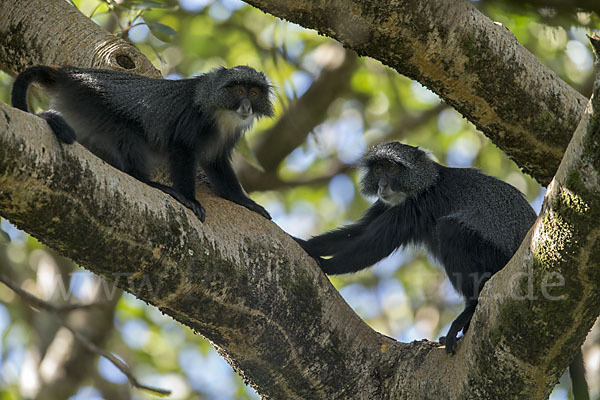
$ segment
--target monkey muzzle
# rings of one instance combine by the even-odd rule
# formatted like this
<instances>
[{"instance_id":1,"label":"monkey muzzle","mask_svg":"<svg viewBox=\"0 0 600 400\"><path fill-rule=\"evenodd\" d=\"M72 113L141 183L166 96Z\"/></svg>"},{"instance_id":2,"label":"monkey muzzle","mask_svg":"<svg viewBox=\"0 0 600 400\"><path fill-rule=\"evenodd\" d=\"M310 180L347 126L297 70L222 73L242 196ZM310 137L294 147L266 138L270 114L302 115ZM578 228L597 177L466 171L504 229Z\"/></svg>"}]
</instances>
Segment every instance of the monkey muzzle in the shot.
<instances>
[{"instance_id":1,"label":"monkey muzzle","mask_svg":"<svg viewBox=\"0 0 600 400\"><path fill-rule=\"evenodd\" d=\"M378 188L378 192L377 192L379 199L385 203L393 206L402 203L407 197L406 193L398 191L394 191L389 184L385 183L380 183Z\"/></svg>"},{"instance_id":2,"label":"monkey muzzle","mask_svg":"<svg viewBox=\"0 0 600 400\"><path fill-rule=\"evenodd\" d=\"M236 111L241 118L245 119L252 115L252 107L250 101L247 99L243 99L240 105Z\"/></svg>"}]
</instances>

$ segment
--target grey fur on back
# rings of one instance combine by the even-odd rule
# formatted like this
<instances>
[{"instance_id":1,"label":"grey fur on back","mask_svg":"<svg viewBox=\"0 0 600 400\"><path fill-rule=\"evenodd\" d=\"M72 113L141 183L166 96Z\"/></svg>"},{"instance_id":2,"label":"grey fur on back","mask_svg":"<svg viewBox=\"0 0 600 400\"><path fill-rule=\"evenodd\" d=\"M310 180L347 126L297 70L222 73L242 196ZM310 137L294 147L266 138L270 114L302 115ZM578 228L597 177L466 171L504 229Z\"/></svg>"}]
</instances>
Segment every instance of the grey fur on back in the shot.
<instances>
[{"instance_id":1,"label":"grey fur on back","mask_svg":"<svg viewBox=\"0 0 600 400\"><path fill-rule=\"evenodd\" d=\"M395 142L377 145L364 157L361 165L363 169L362 190L365 195L377 195L377 189L372 174L366 173L375 163L391 161L403 167L398 175L395 190L403 191L410 197L426 199L422 205L429 208L426 212L437 220L444 218L452 219L471 230L477 232L486 240L492 243L507 254L513 254L536 219L535 213L520 191L505 182L482 173L478 170L470 168L453 168L444 166L432 160L428 152L419 148Z\"/></svg>"},{"instance_id":2,"label":"grey fur on back","mask_svg":"<svg viewBox=\"0 0 600 400\"><path fill-rule=\"evenodd\" d=\"M475 169L467 168L449 168L452 173L452 181L446 184L460 189L460 191L450 190L446 192L452 209L449 215L470 229L479 232L483 238L495 244L502 250L510 254L514 253L533 224L536 218L536 214L519 190L508 184L491 176L486 175Z\"/></svg>"},{"instance_id":3,"label":"grey fur on back","mask_svg":"<svg viewBox=\"0 0 600 400\"><path fill-rule=\"evenodd\" d=\"M221 67L189 79L173 80L150 78L123 71L72 68L68 67L62 69L76 84L53 91L52 87L48 87L52 102L52 107L64 114L68 122L77 128L77 118L81 104L72 99L82 98L72 92L86 90L99 101L106 111L112 112L126 120L136 121L143 131L148 143L153 147L161 149L166 147L164 131L173 131L176 127L168 125L176 120L189 102L203 115L211 117L219 106L226 108L223 87L237 81L248 82L267 87L267 97L271 95L266 77L263 73L246 66L238 66L229 69ZM270 105L263 110L264 116L272 116L273 111ZM76 129L78 136L85 135L85 129ZM89 123L90 118L95 109L86 114ZM212 109L205 109L209 104Z\"/></svg>"}]
</instances>

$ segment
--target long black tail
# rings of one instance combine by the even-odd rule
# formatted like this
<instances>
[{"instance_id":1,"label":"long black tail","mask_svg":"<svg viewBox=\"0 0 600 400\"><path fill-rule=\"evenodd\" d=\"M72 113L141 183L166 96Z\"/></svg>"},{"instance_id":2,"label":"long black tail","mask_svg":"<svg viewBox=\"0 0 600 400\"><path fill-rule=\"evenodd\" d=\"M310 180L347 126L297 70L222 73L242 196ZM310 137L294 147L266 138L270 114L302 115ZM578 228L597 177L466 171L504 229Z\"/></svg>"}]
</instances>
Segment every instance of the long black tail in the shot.
<instances>
[{"instance_id":1,"label":"long black tail","mask_svg":"<svg viewBox=\"0 0 600 400\"><path fill-rule=\"evenodd\" d=\"M46 66L34 66L25 70L18 75L13 85L11 96L11 102L12 106L24 111L29 112L27 101L27 92L30 85L35 82L39 83L45 86L50 86L56 82L58 77L59 71L54 68Z\"/></svg>"},{"instance_id":2,"label":"long black tail","mask_svg":"<svg viewBox=\"0 0 600 400\"><path fill-rule=\"evenodd\" d=\"M573 396L575 400L589 400L589 394L588 387L585 376L585 370L582 352L583 351L579 350L575 358L572 362L569 367L569 373L571 378L572 384Z\"/></svg>"},{"instance_id":3,"label":"long black tail","mask_svg":"<svg viewBox=\"0 0 600 400\"><path fill-rule=\"evenodd\" d=\"M26 112L29 112L27 101L27 92L30 85L35 82L41 84L46 87L50 87L57 83L60 77L61 71L55 68L47 66L34 66L25 70L18 75L13 85L11 96L11 102L12 106ZM36 114L40 117L46 120L58 139L62 142L69 144L73 143L76 139L75 133L58 111L49 110Z\"/></svg>"}]
</instances>

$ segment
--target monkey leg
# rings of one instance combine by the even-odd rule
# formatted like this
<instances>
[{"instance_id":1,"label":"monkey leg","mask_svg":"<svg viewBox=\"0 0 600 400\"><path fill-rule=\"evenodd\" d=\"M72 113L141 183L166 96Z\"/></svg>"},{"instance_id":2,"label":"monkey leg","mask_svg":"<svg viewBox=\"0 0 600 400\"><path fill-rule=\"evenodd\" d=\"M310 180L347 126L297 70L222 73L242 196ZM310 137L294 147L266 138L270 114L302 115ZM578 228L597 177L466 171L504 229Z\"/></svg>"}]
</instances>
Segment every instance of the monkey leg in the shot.
<instances>
[{"instance_id":1,"label":"monkey leg","mask_svg":"<svg viewBox=\"0 0 600 400\"><path fill-rule=\"evenodd\" d=\"M61 114L56 111L52 110L48 110L42 112L36 115L38 116L46 121L52 130L59 141L63 143L70 144L74 143L76 139L76 135L73 129L68 124L62 116Z\"/></svg>"},{"instance_id":2,"label":"monkey leg","mask_svg":"<svg viewBox=\"0 0 600 400\"><path fill-rule=\"evenodd\" d=\"M477 300L467 300L463 311L457 317L453 322L446 336L440 338L440 343L445 344L446 352L454 354L456 349L457 340L457 336L460 331L464 329L465 333L469 325L472 317L475 311L477 304Z\"/></svg>"}]
</instances>

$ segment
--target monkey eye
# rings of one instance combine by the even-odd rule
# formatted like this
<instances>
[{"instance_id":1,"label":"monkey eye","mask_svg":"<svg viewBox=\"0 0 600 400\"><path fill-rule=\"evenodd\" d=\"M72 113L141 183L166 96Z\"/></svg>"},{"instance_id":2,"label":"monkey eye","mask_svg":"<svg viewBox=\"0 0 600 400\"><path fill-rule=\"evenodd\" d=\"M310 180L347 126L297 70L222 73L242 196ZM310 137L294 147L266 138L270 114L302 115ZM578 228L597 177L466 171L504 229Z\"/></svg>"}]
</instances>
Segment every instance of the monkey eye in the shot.
<instances>
[{"instance_id":1,"label":"monkey eye","mask_svg":"<svg viewBox=\"0 0 600 400\"><path fill-rule=\"evenodd\" d=\"M245 93L245 89L243 87L239 87L239 86L235 88L234 89L234 93L237 95L243 95Z\"/></svg>"},{"instance_id":2,"label":"monkey eye","mask_svg":"<svg viewBox=\"0 0 600 400\"><path fill-rule=\"evenodd\" d=\"M397 165L393 164L392 164L387 167L387 172L390 174L394 174L398 172L399 168Z\"/></svg>"},{"instance_id":3,"label":"monkey eye","mask_svg":"<svg viewBox=\"0 0 600 400\"><path fill-rule=\"evenodd\" d=\"M252 88L251 90L250 88L249 95L250 97L254 97L258 96L259 92L258 89L254 88Z\"/></svg>"},{"instance_id":4,"label":"monkey eye","mask_svg":"<svg viewBox=\"0 0 600 400\"><path fill-rule=\"evenodd\" d=\"M379 175L379 173L380 175L382 171L382 167L380 166L376 166L374 169L375 174Z\"/></svg>"}]
</instances>

